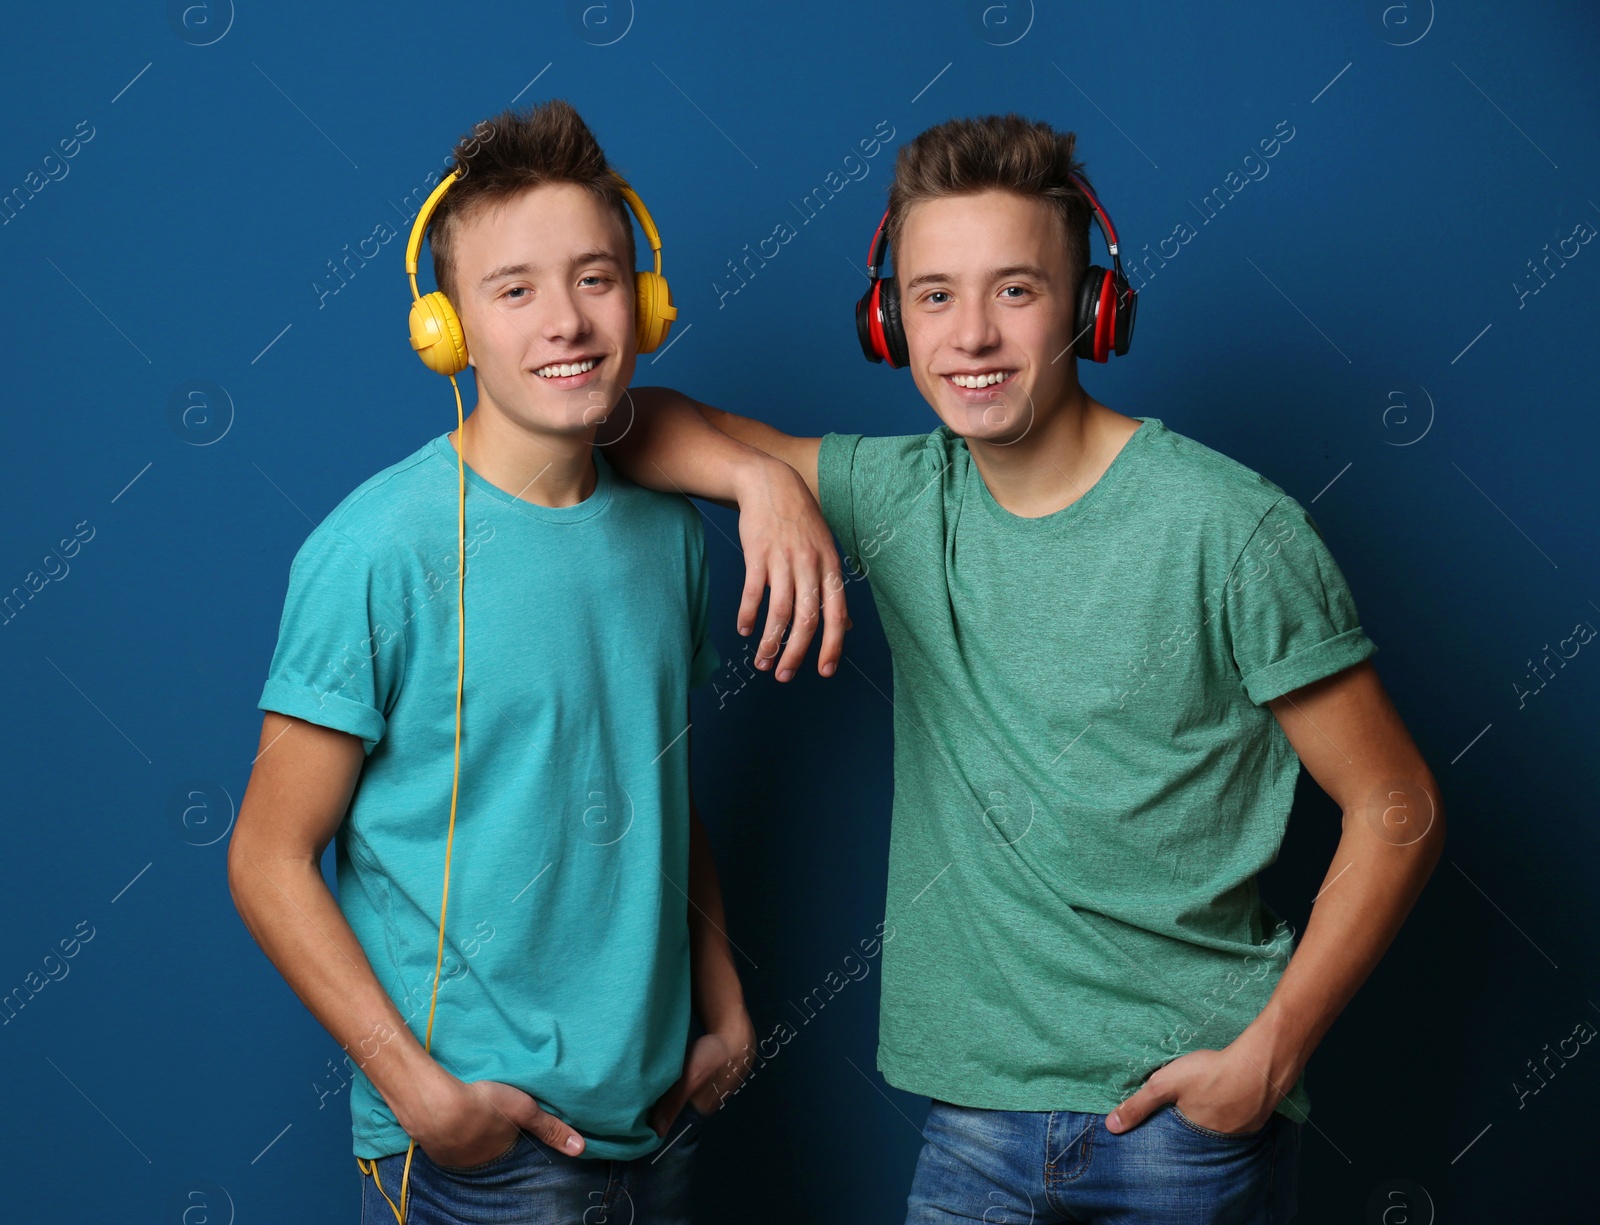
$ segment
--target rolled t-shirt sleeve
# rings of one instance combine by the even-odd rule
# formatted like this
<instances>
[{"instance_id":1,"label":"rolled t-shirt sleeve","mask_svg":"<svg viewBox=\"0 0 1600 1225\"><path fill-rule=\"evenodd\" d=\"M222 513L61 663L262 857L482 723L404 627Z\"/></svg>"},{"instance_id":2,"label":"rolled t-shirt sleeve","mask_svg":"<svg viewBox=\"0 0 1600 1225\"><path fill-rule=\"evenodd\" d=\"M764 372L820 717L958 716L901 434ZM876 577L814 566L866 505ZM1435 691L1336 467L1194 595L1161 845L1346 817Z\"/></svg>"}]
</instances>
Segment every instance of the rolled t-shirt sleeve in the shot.
<instances>
[{"instance_id":1,"label":"rolled t-shirt sleeve","mask_svg":"<svg viewBox=\"0 0 1600 1225\"><path fill-rule=\"evenodd\" d=\"M823 436L818 451L818 499L823 516L857 569L866 570L865 560L876 567L882 559L883 547L913 515L927 516L939 514L940 499L933 488L950 468L943 451L943 434L936 430L931 434L880 436L830 433Z\"/></svg>"},{"instance_id":2,"label":"rolled t-shirt sleeve","mask_svg":"<svg viewBox=\"0 0 1600 1225\"><path fill-rule=\"evenodd\" d=\"M703 526L696 515L695 542L690 554L690 584L689 601L691 618L692 652L689 675L689 688L696 688L705 682L720 668L721 660L710 634L709 603L709 562L705 547Z\"/></svg>"},{"instance_id":3,"label":"rolled t-shirt sleeve","mask_svg":"<svg viewBox=\"0 0 1600 1225\"><path fill-rule=\"evenodd\" d=\"M827 433L821 440L818 453L818 482L819 504L824 518L842 545L846 554L853 559L859 557L859 543L855 531L855 513L853 491L853 473L855 452L864 435L859 434Z\"/></svg>"},{"instance_id":4,"label":"rolled t-shirt sleeve","mask_svg":"<svg viewBox=\"0 0 1600 1225\"><path fill-rule=\"evenodd\" d=\"M1256 528L1230 574L1225 594L1226 624L1234 659L1249 697L1259 705L1365 660L1378 649L1362 630L1349 586L1310 515L1294 498L1284 495L1275 503Z\"/></svg>"},{"instance_id":5,"label":"rolled t-shirt sleeve","mask_svg":"<svg viewBox=\"0 0 1600 1225\"><path fill-rule=\"evenodd\" d=\"M305 541L292 564L276 647L258 706L360 737L369 755L386 732L386 716L398 694L405 667L404 621L395 615L371 557L352 540L333 529L319 525Z\"/></svg>"}]
</instances>

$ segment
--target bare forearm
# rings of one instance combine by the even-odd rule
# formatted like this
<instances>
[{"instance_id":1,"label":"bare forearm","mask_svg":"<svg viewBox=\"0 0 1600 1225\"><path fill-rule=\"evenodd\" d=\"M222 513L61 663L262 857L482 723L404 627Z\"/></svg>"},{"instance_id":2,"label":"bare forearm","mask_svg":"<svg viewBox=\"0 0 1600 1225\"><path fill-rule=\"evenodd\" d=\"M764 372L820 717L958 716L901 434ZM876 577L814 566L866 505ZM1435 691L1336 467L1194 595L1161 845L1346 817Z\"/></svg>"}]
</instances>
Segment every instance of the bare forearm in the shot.
<instances>
[{"instance_id":1,"label":"bare forearm","mask_svg":"<svg viewBox=\"0 0 1600 1225\"><path fill-rule=\"evenodd\" d=\"M691 808L691 842L689 876L689 923L691 958L691 986L693 1007L704 1028L710 1032L734 1030L748 1026L748 1016L728 936L722 896L709 838L697 813Z\"/></svg>"},{"instance_id":2,"label":"bare forearm","mask_svg":"<svg viewBox=\"0 0 1600 1225\"><path fill-rule=\"evenodd\" d=\"M730 508L737 506L757 473L773 461L767 454L714 424L709 416L728 417L670 389L651 387L630 391L634 411L618 410L596 434L616 468L635 483L647 488L704 498Z\"/></svg>"},{"instance_id":3,"label":"bare forearm","mask_svg":"<svg viewBox=\"0 0 1600 1225\"><path fill-rule=\"evenodd\" d=\"M275 857L262 849L238 845L230 860L230 886L239 913L250 933L309 1010L371 1080L409 1133L416 1134L427 1112L424 1101L430 1081L440 1073L378 981L365 954L312 859Z\"/></svg>"},{"instance_id":4,"label":"bare forearm","mask_svg":"<svg viewBox=\"0 0 1600 1225\"><path fill-rule=\"evenodd\" d=\"M1430 876L1443 850L1443 814L1432 799L1433 810L1427 832L1415 841L1392 841L1381 835L1382 819L1366 811L1346 812L1342 836L1298 947L1269 1001L1252 1026L1263 1048L1270 1051L1285 1075L1297 1076L1339 1014L1372 972L1398 932Z\"/></svg>"}]
</instances>

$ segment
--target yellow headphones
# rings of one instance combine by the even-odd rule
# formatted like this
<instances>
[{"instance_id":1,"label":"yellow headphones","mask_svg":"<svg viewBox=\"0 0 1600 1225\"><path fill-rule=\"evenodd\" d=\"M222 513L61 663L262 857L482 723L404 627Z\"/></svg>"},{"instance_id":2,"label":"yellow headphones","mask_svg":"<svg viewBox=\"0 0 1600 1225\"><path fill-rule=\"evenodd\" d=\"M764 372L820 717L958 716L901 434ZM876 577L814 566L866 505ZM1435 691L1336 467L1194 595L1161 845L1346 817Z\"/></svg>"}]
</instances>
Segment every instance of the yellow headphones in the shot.
<instances>
[{"instance_id":1,"label":"yellow headphones","mask_svg":"<svg viewBox=\"0 0 1600 1225\"><path fill-rule=\"evenodd\" d=\"M420 295L416 281L418 257L424 232L440 198L461 175L458 169L442 180L425 201L415 221L407 246L406 265L414 300L409 318L410 344L427 367L440 374L453 375L468 366L468 349L457 312L442 290ZM651 216L636 192L619 175L611 174L642 228L653 254L654 270L635 272L635 301L637 349L641 353L653 352L666 337L677 315L666 280L662 274L661 238Z\"/></svg>"},{"instance_id":2,"label":"yellow headphones","mask_svg":"<svg viewBox=\"0 0 1600 1225\"><path fill-rule=\"evenodd\" d=\"M468 351L460 319L445 293L438 291L420 295L415 277L423 234L440 198L460 176L456 170L438 184L419 210L407 244L406 267L414 299L409 318L410 344L428 368L451 378L458 411L457 450L458 462L458 672L456 692L454 769L450 815L447 835L437 956L423 1049L431 1053L431 1041L443 956L453 837L459 794L461 719L464 681L465 615L464 595L465 561L464 411L455 375L467 367ZM639 353L653 352L665 338L677 315L661 265L661 241L658 230L640 198L627 183L613 172L613 177L647 237L654 259L654 271L635 271L636 338ZM415 1148L414 1138L407 1149L398 1205L380 1185L376 1159L356 1159L362 1173L371 1175L400 1225L404 1225L408 1203L409 1175Z\"/></svg>"}]
</instances>

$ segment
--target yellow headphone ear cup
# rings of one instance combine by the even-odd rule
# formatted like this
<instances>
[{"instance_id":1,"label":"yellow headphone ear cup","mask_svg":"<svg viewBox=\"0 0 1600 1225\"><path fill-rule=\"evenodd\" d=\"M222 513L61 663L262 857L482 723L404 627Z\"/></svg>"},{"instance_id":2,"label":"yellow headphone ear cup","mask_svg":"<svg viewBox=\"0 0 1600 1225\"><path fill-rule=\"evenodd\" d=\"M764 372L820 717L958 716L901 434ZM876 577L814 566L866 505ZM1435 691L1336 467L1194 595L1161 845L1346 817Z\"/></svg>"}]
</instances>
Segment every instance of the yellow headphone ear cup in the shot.
<instances>
[{"instance_id":1,"label":"yellow headphone ear cup","mask_svg":"<svg viewBox=\"0 0 1600 1225\"><path fill-rule=\"evenodd\" d=\"M410 311L409 324L411 346L429 369L443 375L452 375L464 370L468 363L468 352L459 318L444 292L434 291L414 301Z\"/></svg>"},{"instance_id":2,"label":"yellow headphone ear cup","mask_svg":"<svg viewBox=\"0 0 1600 1225\"><path fill-rule=\"evenodd\" d=\"M666 337L677 314L677 308L672 305L667 280L655 271L639 271L635 273L637 349L641 353L648 353L656 349Z\"/></svg>"}]
</instances>

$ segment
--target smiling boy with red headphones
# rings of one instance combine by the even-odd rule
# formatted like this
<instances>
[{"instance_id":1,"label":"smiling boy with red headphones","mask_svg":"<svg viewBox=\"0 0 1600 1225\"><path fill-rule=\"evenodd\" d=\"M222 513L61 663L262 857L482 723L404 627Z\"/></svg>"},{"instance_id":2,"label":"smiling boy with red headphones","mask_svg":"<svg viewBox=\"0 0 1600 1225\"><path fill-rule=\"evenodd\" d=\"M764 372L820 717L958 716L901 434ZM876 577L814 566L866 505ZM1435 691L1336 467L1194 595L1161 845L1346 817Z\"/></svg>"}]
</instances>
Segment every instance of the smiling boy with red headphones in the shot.
<instances>
[{"instance_id":1,"label":"smiling boy with red headphones","mask_svg":"<svg viewBox=\"0 0 1600 1225\"><path fill-rule=\"evenodd\" d=\"M1172 1222L1283 1222L1293 1215L1299 1141L1310 1103L1301 1075L1317 1043L1386 950L1439 858L1444 828L1436 784L1378 680L1348 586L1309 514L1273 482L1161 423L1112 411L1079 384L1079 362L1128 353L1136 298L1121 273L1116 231L1074 157L1074 136L1013 116L947 121L903 146L870 258L874 283L856 310L865 356L907 369L941 424L924 436L799 438L663 391L637 392L641 423L615 455L623 470L699 493L733 439L783 460L803 476L847 553L869 580L894 659L895 794L891 836L878 1065L889 1084L933 1099L909 1202L908 1223L982 1219ZM1299 945L1258 893L1255 877L1277 854L1302 763L1344 812L1343 835ZM806 574L797 624L807 626L840 574ZM1111 247L1110 270L1088 262L1091 216Z\"/></svg>"}]
</instances>

